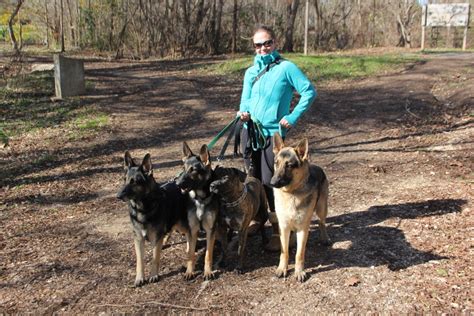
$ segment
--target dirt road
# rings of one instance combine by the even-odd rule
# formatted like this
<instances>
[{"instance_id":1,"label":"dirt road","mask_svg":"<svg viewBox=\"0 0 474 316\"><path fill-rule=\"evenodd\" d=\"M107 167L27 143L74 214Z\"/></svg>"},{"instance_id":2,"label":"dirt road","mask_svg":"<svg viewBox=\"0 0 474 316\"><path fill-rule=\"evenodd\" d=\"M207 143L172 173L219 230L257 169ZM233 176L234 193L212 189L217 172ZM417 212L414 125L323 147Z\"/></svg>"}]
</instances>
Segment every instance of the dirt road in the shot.
<instances>
[{"instance_id":1,"label":"dirt road","mask_svg":"<svg viewBox=\"0 0 474 316\"><path fill-rule=\"evenodd\" d=\"M455 313L472 311L474 223L472 199L474 72L474 55L426 56L426 61L399 72L360 80L317 84L319 96L314 105L288 137L290 141L305 137L310 139L311 161L325 168L330 180L330 212L327 230L334 244L328 249L317 244L317 221L313 222L305 264L311 278L301 285L291 277L285 280L273 278L279 254L263 252L258 235L249 239L248 270L243 276L222 270L215 281L203 281L202 276L186 283L182 278L185 245L181 236L173 235L163 255L160 282L133 289L134 254L126 205L114 197L122 181L122 157L125 150L140 158L147 152L151 152L157 180L165 181L180 171L182 141L187 140L194 149L207 142L232 119L239 100L240 80L207 76L198 68L214 60L109 63L91 60L86 63L86 78L93 83L82 102L112 116L109 127L92 138L69 140L61 128L52 128L12 139L10 147L1 152L2 165L11 177L2 180L0 250L0 312L70 313L75 314L169 312L327 313L332 312L405 312L438 311ZM229 159L223 164L240 166L242 161ZM203 269L201 256L197 269Z\"/></svg>"}]
</instances>

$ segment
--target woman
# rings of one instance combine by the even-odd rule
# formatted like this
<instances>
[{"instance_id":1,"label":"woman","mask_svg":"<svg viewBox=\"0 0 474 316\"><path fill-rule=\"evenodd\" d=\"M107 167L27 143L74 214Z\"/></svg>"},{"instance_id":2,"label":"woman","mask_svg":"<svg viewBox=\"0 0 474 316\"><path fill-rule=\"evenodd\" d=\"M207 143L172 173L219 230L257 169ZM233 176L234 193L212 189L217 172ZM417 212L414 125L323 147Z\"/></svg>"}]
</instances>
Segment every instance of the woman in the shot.
<instances>
[{"instance_id":1,"label":"woman","mask_svg":"<svg viewBox=\"0 0 474 316\"><path fill-rule=\"evenodd\" d=\"M267 250L278 251L280 247L280 240L278 234L278 224L275 212L273 192L269 185L273 172L273 166L274 158L272 146L272 136L278 131L284 138L287 130L294 126L303 113L309 108L316 96L316 90L309 80L296 65L289 61L282 59L276 49L277 43L274 32L269 26L258 26L255 31L253 37L253 43L256 53L253 66L247 69L244 79L239 113L241 121L245 122L241 137L244 155L244 161L247 168L253 175L261 180L264 185L269 204L270 212L269 216L273 231L272 237L267 246ZM290 106L294 89L301 95L299 101L290 114ZM250 131L250 135L263 134L260 142L249 136Z\"/></svg>"}]
</instances>

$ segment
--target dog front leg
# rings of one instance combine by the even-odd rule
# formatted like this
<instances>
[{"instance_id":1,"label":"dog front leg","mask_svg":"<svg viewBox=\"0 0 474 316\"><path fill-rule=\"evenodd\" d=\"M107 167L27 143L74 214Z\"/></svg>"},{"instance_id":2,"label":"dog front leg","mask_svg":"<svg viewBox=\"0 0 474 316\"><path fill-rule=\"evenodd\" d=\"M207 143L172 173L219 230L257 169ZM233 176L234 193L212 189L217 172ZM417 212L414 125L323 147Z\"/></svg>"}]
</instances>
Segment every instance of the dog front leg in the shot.
<instances>
[{"instance_id":1,"label":"dog front leg","mask_svg":"<svg viewBox=\"0 0 474 316\"><path fill-rule=\"evenodd\" d=\"M186 271L184 275L184 279L186 280L190 280L194 278L195 258L195 252L197 240L198 231L197 229L195 230L190 232L186 234L187 242L187 256Z\"/></svg>"},{"instance_id":2,"label":"dog front leg","mask_svg":"<svg viewBox=\"0 0 474 316\"><path fill-rule=\"evenodd\" d=\"M243 262L245 254L246 244L248 233L248 228L246 228L239 232L239 246L238 248L239 262L235 270L235 271L239 274L243 273Z\"/></svg>"},{"instance_id":3,"label":"dog front leg","mask_svg":"<svg viewBox=\"0 0 474 316\"><path fill-rule=\"evenodd\" d=\"M231 230L227 231L227 227L221 224L219 224L217 229L216 238L220 243L221 249L221 254L217 261L217 262L214 263L214 270L216 270L220 268L225 268L226 266L227 255L228 241L229 235L231 236L232 232Z\"/></svg>"},{"instance_id":4,"label":"dog front leg","mask_svg":"<svg viewBox=\"0 0 474 316\"><path fill-rule=\"evenodd\" d=\"M205 259L204 272L204 276L205 280L210 280L214 278L215 276L214 272L212 270L213 252L215 240L215 233L214 229L211 228L206 230L206 248Z\"/></svg>"},{"instance_id":5,"label":"dog front leg","mask_svg":"<svg viewBox=\"0 0 474 316\"><path fill-rule=\"evenodd\" d=\"M163 244L164 238L165 237L162 237L157 240L156 241L156 236L152 241L153 249L153 253L151 269L151 275L149 279L150 284L151 283L158 282L159 278L159 271L161 252Z\"/></svg>"},{"instance_id":6,"label":"dog front leg","mask_svg":"<svg viewBox=\"0 0 474 316\"><path fill-rule=\"evenodd\" d=\"M286 277L287 275L288 264L289 256L289 242L291 230L288 226L284 227L280 226L279 229L280 229L280 233L281 251L279 265L276 271L276 276L281 278L282 277Z\"/></svg>"},{"instance_id":7,"label":"dog front leg","mask_svg":"<svg viewBox=\"0 0 474 316\"><path fill-rule=\"evenodd\" d=\"M305 281L307 276L305 271L304 270L305 252L308 235L309 227L305 227L307 228L297 231L296 235L297 237L297 249L295 261L295 275L296 279L300 282L304 282Z\"/></svg>"},{"instance_id":8,"label":"dog front leg","mask_svg":"<svg viewBox=\"0 0 474 316\"><path fill-rule=\"evenodd\" d=\"M143 236L135 235L134 239L134 243L136 256L136 272L135 287L139 287L145 284L144 273L144 240Z\"/></svg>"}]
</instances>

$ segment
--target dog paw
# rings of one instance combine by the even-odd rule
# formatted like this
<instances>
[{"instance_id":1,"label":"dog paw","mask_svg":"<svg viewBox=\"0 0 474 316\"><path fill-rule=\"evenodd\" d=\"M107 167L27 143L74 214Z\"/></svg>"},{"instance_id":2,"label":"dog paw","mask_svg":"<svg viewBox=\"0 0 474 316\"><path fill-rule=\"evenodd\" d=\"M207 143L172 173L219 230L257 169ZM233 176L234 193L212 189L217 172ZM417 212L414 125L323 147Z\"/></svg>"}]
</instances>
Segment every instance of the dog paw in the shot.
<instances>
[{"instance_id":1,"label":"dog paw","mask_svg":"<svg viewBox=\"0 0 474 316\"><path fill-rule=\"evenodd\" d=\"M237 267L234 269L234 273L239 275L244 273L244 269L241 267Z\"/></svg>"},{"instance_id":2,"label":"dog paw","mask_svg":"<svg viewBox=\"0 0 474 316\"><path fill-rule=\"evenodd\" d=\"M295 277L297 281L302 282L304 282L307 278L307 273L304 271L296 271L295 273Z\"/></svg>"},{"instance_id":3,"label":"dog paw","mask_svg":"<svg viewBox=\"0 0 474 316\"><path fill-rule=\"evenodd\" d=\"M278 268L275 273L276 277L281 278L286 278L287 276L287 271L286 269L282 269Z\"/></svg>"},{"instance_id":4,"label":"dog paw","mask_svg":"<svg viewBox=\"0 0 474 316\"><path fill-rule=\"evenodd\" d=\"M143 278L136 278L135 281L134 285L136 286L134 287L140 287L146 284L146 280Z\"/></svg>"},{"instance_id":5,"label":"dog paw","mask_svg":"<svg viewBox=\"0 0 474 316\"><path fill-rule=\"evenodd\" d=\"M195 273L193 272L185 272L183 278L185 279L183 280L189 281L193 279L194 279L195 275Z\"/></svg>"},{"instance_id":6,"label":"dog paw","mask_svg":"<svg viewBox=\"0 0 474 316\"><path fill-rule=\"evenodd\" d=\"M216 273L212 271L208 272L204 272L204 279L207 281L215 279L216 275Z\"/></svg>"},{"instance_id":7,"label":"dog paw","mask_svg":"<svg viewBox=\"0 0 474 316\"><path fill-rule=\"evenodd\" d=\"M155 276L151 276L148 280L149 283L155 283L159 281L159 276L157 275L153 275Z\"/></svg>"}]
</instances>

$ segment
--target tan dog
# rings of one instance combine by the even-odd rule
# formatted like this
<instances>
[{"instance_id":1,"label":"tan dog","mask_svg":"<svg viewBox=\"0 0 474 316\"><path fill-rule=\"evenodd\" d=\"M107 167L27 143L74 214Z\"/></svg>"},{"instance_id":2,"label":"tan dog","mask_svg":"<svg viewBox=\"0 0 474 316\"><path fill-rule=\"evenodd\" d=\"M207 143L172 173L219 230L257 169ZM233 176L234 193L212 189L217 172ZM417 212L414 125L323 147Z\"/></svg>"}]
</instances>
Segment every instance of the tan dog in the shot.
<instances>
[{"instance_id":1,"label":"tan dog","mask_svg":"<svg viewBox=\"0 0 474 316\"><path fill-rule=\"evenodd\" d=\"M276 272L277 277L287 277L290 232L295 230L297 237L297 249L295 261L295 278L302 283L307 278L304 270L305 250L312 216L315 209L319 219L320 239L323 244L329 244L329 239L326 230L325 222L328 210L328 181L322 168L310 164L308 160L308 139L303 139L296 147L285 147L283 140L277 132L273 138L273 149L275 156L274 175L271 180L271 184L274 188L276 214L278 219L280 232L281 248L280 262Z\"/></svg>"}]
</instances>

